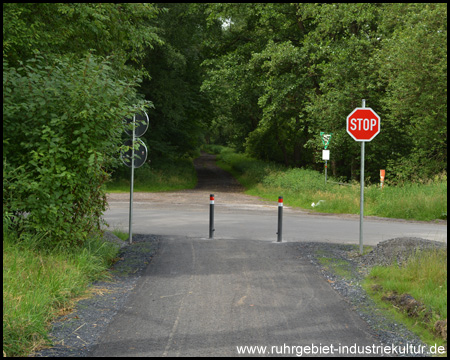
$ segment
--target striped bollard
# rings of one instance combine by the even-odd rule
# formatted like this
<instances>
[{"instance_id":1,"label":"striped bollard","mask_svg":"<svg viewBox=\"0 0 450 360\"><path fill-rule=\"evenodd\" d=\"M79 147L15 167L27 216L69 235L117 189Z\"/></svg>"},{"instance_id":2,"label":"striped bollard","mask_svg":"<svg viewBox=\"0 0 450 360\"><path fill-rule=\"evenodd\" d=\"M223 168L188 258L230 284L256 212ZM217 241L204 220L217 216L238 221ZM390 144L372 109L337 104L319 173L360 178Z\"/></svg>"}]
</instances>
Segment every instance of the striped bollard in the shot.
<instances>
[{"instance_id":1,"label":"striped bollard","mask_svg":"<svg viewBox=\"0 0 450 360\"><path fill-rule=\"evenodd\" d=\"M214 194L211 194L210 197L210 212L209 231L209 239L211 239L214 237L214 233L215 229L214 228Z\"/></svg>"},{"instance_id":2,"label":"striped bollard","mask_svg":"<svg viewBox=\"0 0 450 360\"><path fill-rule=\"evenodd\" d=\"M277 238L277 242L281 242L282 240L282 225L283 207L283 197L279 196L278 201L278 227Z\"/></svg>"}]
</instances>

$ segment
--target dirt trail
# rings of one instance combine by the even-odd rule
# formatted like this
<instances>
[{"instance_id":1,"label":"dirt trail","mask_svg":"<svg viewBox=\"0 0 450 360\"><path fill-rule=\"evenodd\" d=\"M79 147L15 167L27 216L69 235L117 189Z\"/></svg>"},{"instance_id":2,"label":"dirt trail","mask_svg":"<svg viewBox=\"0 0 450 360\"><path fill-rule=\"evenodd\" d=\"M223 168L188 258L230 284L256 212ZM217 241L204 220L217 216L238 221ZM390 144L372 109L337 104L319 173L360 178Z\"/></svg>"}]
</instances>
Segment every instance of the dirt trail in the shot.
<instances>
[{"instance_id":1,"label":"dirt trail","mask_svg":"<svg viewBox=\"0 0 450 360\"><path fill-rule=\"evenodd\" d=\"M210 191L217 192L238 193L242 193L244 190L243 186L239 184L237 180L233 178L231 174L222 169L216 165L216 155L207 154L202 152L201 156L194 160L194 166L197 172L198 182L195 191Z\"/></svg>"},{"instance_id":2,"label":"dirt trail","mask_svg":"<svg viewBox=\"0 0 450 360\"><path fill-rule=\"evenodd\" d=\"M216 156L202 152L201 156L194 160L194 166L197 173L198 181L197 186L193 189L170 192L149 193L145 192L133 192L133 202L156 202L162 204L182 204L201 205L208 204L210 194L215 194L215 199L217 204L233 205L253 205L264 206L267 204L276 205L277 198L272 202L265 201L257 197L244 194L244 187L229 173L219 167L215 164ZM107 195L108 202L129 201L129 193L112 193Z\"/></svg>"}]
</instances>

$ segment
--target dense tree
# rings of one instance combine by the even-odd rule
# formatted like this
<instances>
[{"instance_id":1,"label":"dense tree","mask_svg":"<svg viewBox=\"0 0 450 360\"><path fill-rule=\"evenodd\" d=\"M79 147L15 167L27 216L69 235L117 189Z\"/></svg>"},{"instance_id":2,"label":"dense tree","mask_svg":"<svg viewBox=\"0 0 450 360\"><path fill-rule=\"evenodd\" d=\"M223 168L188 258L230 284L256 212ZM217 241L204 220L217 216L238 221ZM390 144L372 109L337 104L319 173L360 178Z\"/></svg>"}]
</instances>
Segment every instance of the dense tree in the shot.
<instances>
[{"instance_id":1,"label":"dense tree","mask_svg":"<svg viewBox=\"0 0 450 360\"><path fill-rule=\"evenodd\" d=\"M157 23L160 37L163 41L151 49L148 49L143 60L143 65L150 76L143 81L139 91L154 103L154 108L149 111L150 123L149 131L143 136L147 139L152 157L189 155L198 148L202 142L209 111L209 102L199 91L203 80L200 65L204 59L202 43L205 37L206 27L205 19L201 12L193 11L192 4L186 3L157 4L160 11Z\"/></svg>"},{"instance_id":2,"label":"dense tree","mask_svg":"<svg viewBox=\"0 0 450 360\"><path fill-rule=\"evenodd\" d=\"M382 118L382 131L373 141L367 144L366 167L369 175L376 180L380 168L385 168L397 179L410 177L414 171L419 178L446 171L446 106L446 46L447 38L446 25L447 13L445 4L353 4L215 4L209 6L210 17L223 22L222 32L212 47L214 51L205 63L208 76L202 88L216 105L212 131L212 137L240 148L257 157L282 162L295 166L320 168L321 131L333 133L331 144L333 174L353 178L358 178L360 146L345 132L345 117L365 99L368 106L376 110Z\"/></svg>"},{"instance_id":3,"label":"dense tree","mask_svg":"<svg viewBox=\"0 0 450 360\"><path fill-rule=\"evenodd\" d=\"M150 20L157 12L152 6L105 4L18 4L4 4L3 50L3 216L13 217L17 232L23 231L39 239L38 246L69 246L82 243L91 231L100 227L100 217L106 206L104 185L117 161L121 134L123 130L122 119L151 104L136 93L139 82L139 70L126 62L135 62L140 56L141 47L150 46L152 41L160 41L150 26L146 28L146 34L140 34L143 19Z\"/></svg>"},{"instance_id":4,"label":"dense tree","mask_svg":"<svg viewBox=\"0 0 450 360\"><path fill-rule=\"evenodd\" d=\"M129 4L95 3L6 3L3 6L3 57L8 59L10 65L17 65L17 61L30 59L35 52L52 56L70 55L83 56L88 52L94 51L97 56L112 56L117 70L122 70L125 62L138 63L147 50L162 42L158 35L158 29L150 22L159 14L159 9L152 4L131 3Z\"/></svg>"},{"instance_id":5,"label":"dense tree","mask_svg":"<svg viewBox=\"0 0 450 360\"><path fill-rule=\"evenodd\" d=\"M392 128L391 139L398 145L393 150L395 156L389 157L389 169L403 179L414 178L431 177L438 172L446 170L447 154L447 4L417 3L419 4L396 4L386 5L383 9L383 19L382 26L384 39L383 45L374 61L377 65L380 77L386 86L381 102L385 115L385 123Z\"/></svg>"}]
</instances>

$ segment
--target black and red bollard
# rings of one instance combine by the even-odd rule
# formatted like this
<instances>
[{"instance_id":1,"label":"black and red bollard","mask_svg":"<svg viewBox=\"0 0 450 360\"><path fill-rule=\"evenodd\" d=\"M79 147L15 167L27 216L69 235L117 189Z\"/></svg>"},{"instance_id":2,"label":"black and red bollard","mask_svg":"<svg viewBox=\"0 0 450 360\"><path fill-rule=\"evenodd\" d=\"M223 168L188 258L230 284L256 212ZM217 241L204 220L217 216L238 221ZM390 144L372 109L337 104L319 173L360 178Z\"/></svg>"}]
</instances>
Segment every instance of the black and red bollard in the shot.
<instances>
[{"instance_id":1,"label":"black and red bollard","mask_svg":"<svg viewBox=\"0 0 450 360\"><path fill-rule=\"evenodd\" d=\"M214 194L210 194L210 213L209 232L209 239L212 239L214 236L214 230L215 232L214 225Z\"/></svg>"},{"instance_id":2,"label":"black and red bollard","mask_svg":"<svg viewBox=\"0 0 450 360\"><path fill-rule=\"evenodd\" d=\"M282 225L283 207L283 197L279 196L278 201L278 227L277 238L277 242L281 242L282 240Z\"/></svg>"}]
</instances>

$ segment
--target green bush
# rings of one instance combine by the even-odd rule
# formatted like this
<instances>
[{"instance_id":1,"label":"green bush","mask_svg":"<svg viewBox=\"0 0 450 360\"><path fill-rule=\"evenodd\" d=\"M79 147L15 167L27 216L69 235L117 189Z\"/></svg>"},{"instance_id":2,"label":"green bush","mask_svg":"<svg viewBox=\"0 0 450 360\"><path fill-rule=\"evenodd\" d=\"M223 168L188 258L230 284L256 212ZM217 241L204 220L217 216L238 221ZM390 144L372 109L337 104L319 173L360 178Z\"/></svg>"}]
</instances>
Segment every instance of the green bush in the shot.
<instances>
[{"instance_id":1,"label":"green bush","mask_svg":"<svg viewBox=\"0 0 450 360\"><path fill-rule=\"evenodd\" d=\"M104 184L109 177L109 171L117 165L117 154L123 127L122 119L145 107L145 102L137 99L135 88L138 80L120 79L111 67L108 59L101 59L89 53L84 59L75 60L65 57L48 62L39 55L16 68L10 67L5 60L3 65L3 214L11 214L14 218L12 224L18 231L25 231L30 234L40 233L45 234L41 241L42 246L69 246L82 243L94 229L100 228L100 217L106 206Z\"/></svg>"},{"instance_id":2,"label":"green bush","mask_svg":"<svg viewBox=\"0 0 450 360\"><path fill-rule=\"evenodd\" d=\"M225 147L220 145L210 144L206 144L208 145L203 145L203 150L209 153L217 155L221 153L221 152Z\"/></svg>"},{"instance_id":3,"label":"green bush","mask_svg":"<svg viewBox=\"0 0 450 360\"><path fill-rule=\"evenodd\" d=\"M269 175L277 172L281 170L284 166L270 162L265 162L261 160L257 160L245 154L240 153L236 153L233 149L224 147L220 153L219 159L229 165L233 171L242 176L241 180L246 187L251 187L261 182Z\"/></svg>"}]
</instances>

